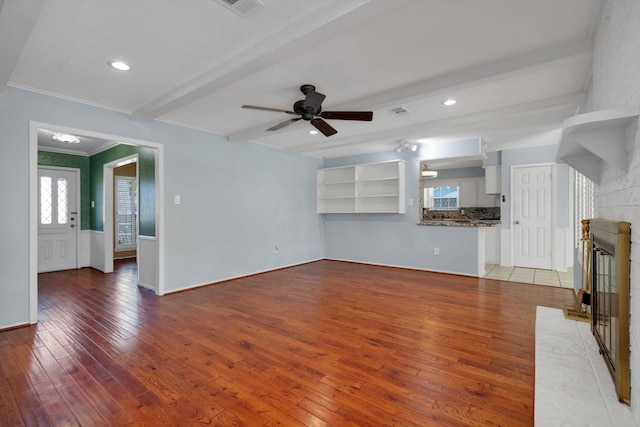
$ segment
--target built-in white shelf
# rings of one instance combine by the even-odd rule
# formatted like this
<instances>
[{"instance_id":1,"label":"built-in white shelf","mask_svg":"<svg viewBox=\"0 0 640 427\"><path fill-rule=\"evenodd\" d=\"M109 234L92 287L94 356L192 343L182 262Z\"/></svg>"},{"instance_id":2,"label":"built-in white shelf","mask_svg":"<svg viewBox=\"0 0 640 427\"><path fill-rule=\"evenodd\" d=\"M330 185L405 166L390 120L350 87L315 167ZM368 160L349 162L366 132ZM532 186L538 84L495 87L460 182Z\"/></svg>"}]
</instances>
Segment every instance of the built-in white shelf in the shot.
<instances>
[{"instance_id":1,"label":"built-in white shelf","mask_svg":"<svg viewBox=\"0 0 640 427\"><path fill-rule=\"evenodd\" d=\"M406 163L401 160L322 169L317 170L317 213L405 213L405 195Z\"/></svg>"},{"instance_id":2,"label":"built-in white shelf","mask_svg":"<svg viewBox=\"0 0 640 427\"><path fill-rule=\"evenodd\" d=\"M565 120L561 136L557 160L566 163L596 183L600 184L602 173L602 161L624 171L628 171L629 165L636 142L631 140L632 136L628 129L632 124L636 123L640 112L639 106L616 109L597 111L578 115Z\"/></svg>"}]
</instances>

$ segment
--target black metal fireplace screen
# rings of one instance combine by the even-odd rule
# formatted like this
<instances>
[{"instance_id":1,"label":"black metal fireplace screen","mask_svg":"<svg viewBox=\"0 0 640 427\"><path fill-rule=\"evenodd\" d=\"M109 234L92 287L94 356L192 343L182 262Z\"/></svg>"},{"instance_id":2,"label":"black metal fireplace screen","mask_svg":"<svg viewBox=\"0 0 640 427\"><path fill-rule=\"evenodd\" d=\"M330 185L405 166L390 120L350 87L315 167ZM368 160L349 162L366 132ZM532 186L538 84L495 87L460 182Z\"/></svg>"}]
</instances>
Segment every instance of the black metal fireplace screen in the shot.
<instances>
[{"instance_id":1,"label":"black metal fireplace screen","mask_svg":"<svg viewBox=\"0 0 640 427\"><path fill-rule=\"evenodd\" d=\"M629 335L630 271L630 223L598 219L590 219L590 229L592 249L592 331L599 346L613 379L618 397L621 402L629 403L630 395L630 365Z\"/></svg>"}]
</instances>

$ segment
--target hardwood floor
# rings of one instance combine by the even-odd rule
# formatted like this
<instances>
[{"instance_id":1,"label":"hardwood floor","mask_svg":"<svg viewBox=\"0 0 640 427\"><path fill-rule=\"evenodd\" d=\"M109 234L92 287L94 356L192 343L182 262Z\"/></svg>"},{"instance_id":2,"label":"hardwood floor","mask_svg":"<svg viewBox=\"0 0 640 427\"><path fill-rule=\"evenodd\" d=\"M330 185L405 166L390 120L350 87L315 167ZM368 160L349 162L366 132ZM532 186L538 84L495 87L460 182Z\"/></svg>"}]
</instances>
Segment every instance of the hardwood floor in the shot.
<instances>
[{"instance_id":1,"label":"hardwood floor","mask_svg":"<svg viewBox=\"0 0 640 427\"><path fill-rule=\"evenodd\" d=\"M169 426L207 425L288 426L473 426L478 425L533 426L535 306L559 307L575 301L573 292L567 289L331 261L321 261L161 297L135 286L135 263L117 262L115 273L107 275L88 269L42 274L39 278L40 322L33 326L0 332L0 425Z\"/></svg>"}]
</instances>

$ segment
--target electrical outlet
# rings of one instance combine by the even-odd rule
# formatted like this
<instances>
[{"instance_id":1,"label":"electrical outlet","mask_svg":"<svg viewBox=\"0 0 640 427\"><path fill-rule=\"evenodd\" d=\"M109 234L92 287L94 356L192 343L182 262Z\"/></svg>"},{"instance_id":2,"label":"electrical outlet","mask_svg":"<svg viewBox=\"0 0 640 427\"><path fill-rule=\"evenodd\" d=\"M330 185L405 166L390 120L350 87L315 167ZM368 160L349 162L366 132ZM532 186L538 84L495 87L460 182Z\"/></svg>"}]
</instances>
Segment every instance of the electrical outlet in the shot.
<instances>
[{"instance_id":1,"label":"electrical outlet","mask_svg":"<svg viewBox=\"0 0 640 427\"><path fill-rule=\"evenodd\" d=\"M435 247L437 248L434 248L434 255L440 255L440 251L439 248Z\"/></svg>"},{"instance_id":2,"label":"electrical outlet","mask_svg":"<svg viewBox=\"0 0 640 427\"><path fill-rule=\"evenodd\" d=\"M408 199L408 204L409 206L413 206L413 199L411 198Z\"/></svg>"}]
</instances>

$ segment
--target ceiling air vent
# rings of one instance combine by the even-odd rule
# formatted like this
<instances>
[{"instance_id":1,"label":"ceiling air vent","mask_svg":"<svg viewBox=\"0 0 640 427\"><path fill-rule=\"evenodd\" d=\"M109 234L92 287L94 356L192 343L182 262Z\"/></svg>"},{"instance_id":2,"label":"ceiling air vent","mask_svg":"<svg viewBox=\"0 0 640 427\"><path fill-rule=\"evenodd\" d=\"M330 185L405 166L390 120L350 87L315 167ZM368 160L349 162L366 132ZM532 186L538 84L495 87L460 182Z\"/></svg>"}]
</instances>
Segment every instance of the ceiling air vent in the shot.
<instances>
[{"instance_id":1,"label":"ceiling air vent","mask_svg":"<svg viewBox=\"0 0 640 427\"><path fill-rule=\"evenodd\" d=\"M255 12L265 5L259 0L216 0L220 3L224 5L237 14L243 17L246 17Z\"/></svg>"},{"instance_id":2,"label":"ceiling air vent","mask_svg":"<svg viewBox=\"0 0 640 427\"><path fill-rule=\"evenodd\" d=\"M405 107L403 106L398 106L396 107L392 107L387 110L391 112L391 113L397 116L401 116L406 115L411 113L412 112Z\"/></svg>"}]
</instances>

